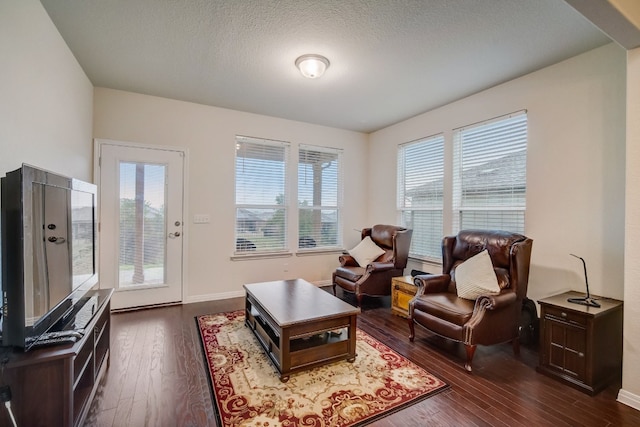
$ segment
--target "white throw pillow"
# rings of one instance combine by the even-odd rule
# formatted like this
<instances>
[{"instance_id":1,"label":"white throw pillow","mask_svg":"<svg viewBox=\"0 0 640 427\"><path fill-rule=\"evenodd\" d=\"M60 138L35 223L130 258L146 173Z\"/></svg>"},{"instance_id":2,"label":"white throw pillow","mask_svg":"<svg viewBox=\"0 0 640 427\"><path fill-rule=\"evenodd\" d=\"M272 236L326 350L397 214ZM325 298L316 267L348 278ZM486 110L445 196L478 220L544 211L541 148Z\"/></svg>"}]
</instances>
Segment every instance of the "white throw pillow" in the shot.
<instances>
[{"instance_id":1,"label":"white throw pillow","mask_svg":"<svg viewBox=\"0 0 640 427\"><path fill-rule=\"evenodd\" d=\"M455 277L457 293L458 297L471 300L474 300L482 295L496 295L500 293L500 287L488 252L486 249L481 252L468 259L456 267L455 272Z\"/></svg>"},{"instance_id":2,"label":"white throw pillow","mask_svg":"<svg viewBox=\"0 0 640 427\"><path fill-rule=\"evenodd\" d=\"M386 252L374 243L369 236L366 236L359 244L348 252L356 261L361 267L365 267Z\"/></svg>"}]
</instances>

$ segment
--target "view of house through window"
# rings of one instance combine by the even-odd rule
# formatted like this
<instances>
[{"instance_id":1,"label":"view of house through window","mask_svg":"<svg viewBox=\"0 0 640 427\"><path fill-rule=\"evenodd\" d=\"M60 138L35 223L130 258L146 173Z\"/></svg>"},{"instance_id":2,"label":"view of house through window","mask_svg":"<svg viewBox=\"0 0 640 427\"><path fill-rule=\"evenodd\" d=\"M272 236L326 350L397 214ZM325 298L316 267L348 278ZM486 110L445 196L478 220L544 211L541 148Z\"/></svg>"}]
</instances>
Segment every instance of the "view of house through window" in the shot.
<instances>
[{"instance_id":1,"label":"view of house through window","mask_svg":"<svg viewBox=\"0 0 640 427\"><path fill-rule=\"evenodd\" d=\"M291 143L243 136L236 136L235 188L236 192L236 205L235 254L242 254L278 252L286 251L297 242L297 248L304 250L341 247L341 214L342 192L341 164L342 150L331 148L303 145L291 147ZM288 163L291 149L297 149L297 182L288 178ZM297 183L297 211L292 210L294 202L288 201L288 194L295 194ZM298 227L289 227L297 213Z\"/></svg>"},{"instance_id":2,"label":"view of house through window","mask_svg":"<svg viewBox=\"0 0 640 427\"><path fill-rule=\"evenodd\" d=\"M235 186L236 192L236 253L283 251L287 249L287 185L286 174L289 149L289 143L239 136L236 139Z\"/></svg>"},{"instance_id":3,"label":"view of house through window","mask_svg":"<svg viewBox=\"0 0 640 427\"><path fill-rule=\"evenodd\" d=\"M398 209L402 225L413 229L413 235L410 256L423 259L439 260L441 256L441 243L443 235L454 234L463 229L490 229L524 233L526 194L527 116L525 110L458 129L453 130L453 163L445 161L445 139L442 134L400 145L398 149L397 185ZM448 200L444 195L452 195Z\"/></svg>"},{"instance_id":4,"label":"view of house through window","mask_svg":"<svg viewBox=\"0 0 640 427\"><path fill-rule=\"evenodd\" d=\"M298 162L298 247L302 249L309 248L336 247L341 244L340 209L341 193L340 165L341 151L334 149L301 145L299 149Z\"/></svg>"},{"instance_id":5,"label":"view of house through window","mask_svg":"<svg viewBox=\"0 0 640 427\"><path fill-rule=\"evenodd\" d=\"M513 232L524 233L524 219L526 203L526 164L527 142L527 112L519 112L455 130L454 135L453 204L453 232L471 228L504 230Z\"/></svg>"},{"instance_id":6,"label":"view of house through window","mask_svg":"<svg viewBox=\"0 0 640 427\"><path fill-rule=\"evenodd\" d=\"M444 167L444 138L442 134L401 145L398 154L398 207L401 217L401 224L413 230L410 253L414 257L439 259L441 255L440 244L443 232L443 189Z\"/></svg>"}]
</instances>

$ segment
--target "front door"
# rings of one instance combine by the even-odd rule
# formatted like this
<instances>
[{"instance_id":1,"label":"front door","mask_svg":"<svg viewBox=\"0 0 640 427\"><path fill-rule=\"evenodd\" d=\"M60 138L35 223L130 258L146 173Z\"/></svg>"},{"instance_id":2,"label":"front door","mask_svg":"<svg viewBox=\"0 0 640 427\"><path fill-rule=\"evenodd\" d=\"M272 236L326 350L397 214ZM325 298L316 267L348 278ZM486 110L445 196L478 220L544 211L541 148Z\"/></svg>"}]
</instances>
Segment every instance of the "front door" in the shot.
<instances>
[{"instance_id":1,"label":"front door","mask_svg":"<svg viewBox=\"0 0 640 427\"><path fill-rule=\"evenodd\" d=\"M170 149L96 140L96 149L99 154L100 226L100 288L115 288L111 304L113 309L120 309L178 302L182 302L183 238L183 181L185 152L179 149Z\"/></svg>"}]
</instances>

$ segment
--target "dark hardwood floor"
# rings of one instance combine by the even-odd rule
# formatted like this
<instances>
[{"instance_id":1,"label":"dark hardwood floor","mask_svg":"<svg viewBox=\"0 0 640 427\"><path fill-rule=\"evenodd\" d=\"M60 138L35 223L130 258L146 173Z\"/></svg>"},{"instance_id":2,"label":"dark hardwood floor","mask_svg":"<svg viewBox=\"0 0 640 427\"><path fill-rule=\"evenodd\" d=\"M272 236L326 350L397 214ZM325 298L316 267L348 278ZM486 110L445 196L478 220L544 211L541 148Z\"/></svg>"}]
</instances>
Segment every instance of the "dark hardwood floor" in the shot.
<instances>
[{"instance_id":1,"label":"dark hardwood floor","mask_svg":"<svg viewBox=\"0 0 640 427\"><path fill-rule=\"evenodd\" d=\"M377 426L634 426L640 425L640 412L615 401L620 384L612 386L592 397L535 372L538 358L537 348L522 345L520 358L514 356L510 344L478 348L474 361L474 371L471 375L462 368L464 349L417 327L415 343L409 343L407 320L391 314L388 298L374 299L366 298L358 322L359 327L448 383L451 387L445 391L371 424ZM195 315L236 310L244 308L244 298L206 302L112 314L111 360L109 370L95 397L85 426L217 426L198 333L194 319ZM343 299L353 303L352 295L342 295Z\"/></svg>"}]
</instances>

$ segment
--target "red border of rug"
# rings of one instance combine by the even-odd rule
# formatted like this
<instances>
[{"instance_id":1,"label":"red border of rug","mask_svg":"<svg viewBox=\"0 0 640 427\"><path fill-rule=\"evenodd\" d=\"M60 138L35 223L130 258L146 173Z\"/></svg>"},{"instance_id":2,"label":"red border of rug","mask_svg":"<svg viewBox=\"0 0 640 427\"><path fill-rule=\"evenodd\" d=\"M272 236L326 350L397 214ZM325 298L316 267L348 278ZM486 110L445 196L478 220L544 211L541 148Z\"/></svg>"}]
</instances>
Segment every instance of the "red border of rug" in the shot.
<instances>
[{"instance_id":1,"label":"red border of rug","mask_svg":"<svg viewBox=\"0 0 640 427\"><path fill-rule=\"evenodd\" d=\"M389 408L380 413L374 414L348 425L348 427L358 427L366 425L397 412L449 388L449 385L407 358L365 332L361 330L358 331L368 337L366 340L369 345L376 348L380 346L384 349L384 353L390 353L394 355L398 358L406 360L431 376L438 380L441 384L432 390L414 397L410 398L394 407ZM207 374L215 414L218 425L223 426L219 405L216 398L216 394L213 382L213 378L214 374L210 363L210 359L207 354L205 339L203 335L203 329L199 319L210 316L224 316L230 319L235 318L244 317L244 310L195 316L196 325L199 333L203 357L208 375ZM275 376L277 377L276 367L272 367Z\"/></svg>"}]
</instances>

